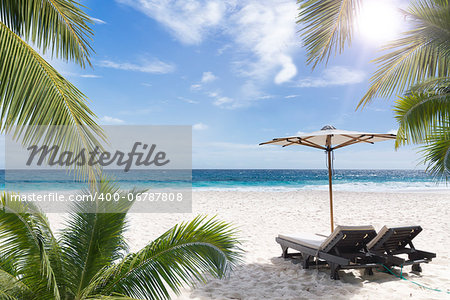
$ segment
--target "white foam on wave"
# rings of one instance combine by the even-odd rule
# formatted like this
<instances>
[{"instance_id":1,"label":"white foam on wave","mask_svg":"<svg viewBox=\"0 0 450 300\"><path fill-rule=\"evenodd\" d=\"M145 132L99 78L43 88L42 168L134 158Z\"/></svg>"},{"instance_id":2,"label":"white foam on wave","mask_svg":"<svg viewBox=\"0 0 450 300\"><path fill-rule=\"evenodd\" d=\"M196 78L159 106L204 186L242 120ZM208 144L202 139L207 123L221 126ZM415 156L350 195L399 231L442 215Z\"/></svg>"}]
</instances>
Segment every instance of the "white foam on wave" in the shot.
<instances>
[{"instance_id":1,"label":"white foam on wave","mask_svg":"<svg viewBox=\"0 0 450 300\"><path fill-rule=\"evenodd\" d=\"M450 193L450 187L440 184L440 185L433 182L353 182L349 183L337 183L333 184L333 190L336 191L364 192L428 192ZM193 191L229 191L278 192L280 192L314 190L324 191L328 190L328 185L315 185L293 186L292 185L286 186L276 186L260 185L258 186L225 186L193 187Z\"/></svg>"}]
</instances>

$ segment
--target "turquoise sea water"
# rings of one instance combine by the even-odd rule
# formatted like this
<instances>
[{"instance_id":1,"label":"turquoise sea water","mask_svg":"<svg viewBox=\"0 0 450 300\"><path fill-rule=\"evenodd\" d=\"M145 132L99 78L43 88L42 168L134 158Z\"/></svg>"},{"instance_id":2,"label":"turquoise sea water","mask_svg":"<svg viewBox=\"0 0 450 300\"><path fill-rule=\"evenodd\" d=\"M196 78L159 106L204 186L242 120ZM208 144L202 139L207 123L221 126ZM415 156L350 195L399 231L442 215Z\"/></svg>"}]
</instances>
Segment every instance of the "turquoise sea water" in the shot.
<instances>
[{"instance_id":1,"label":"turquoise sea water","mask_svg":"<svg viewBox=\"0 0 450 300\"><path fill-rule=\"evenodd\" d=\"M127 189L135 187L140 188L188 188L192 186L192 190L225 190L270 191L305 190L326 190L328 186L328 176L326 170L275 170L249 169L217 170L213 169L203 170L198 169L190 171L132 171L125 174L121 172L106 171L107 174L115 178L121 188ZM333 183L334 190L357 191L408 191L439 190L450 191L450 187L443 184L438 184L422 170L334 170ZM76 190L83 188L85 184L73 180L73 176L65 176L63 171L14 171L8 171L6 175L3 169L0 173L1 188L13 191Z\"/></svg>"}]
</instances>

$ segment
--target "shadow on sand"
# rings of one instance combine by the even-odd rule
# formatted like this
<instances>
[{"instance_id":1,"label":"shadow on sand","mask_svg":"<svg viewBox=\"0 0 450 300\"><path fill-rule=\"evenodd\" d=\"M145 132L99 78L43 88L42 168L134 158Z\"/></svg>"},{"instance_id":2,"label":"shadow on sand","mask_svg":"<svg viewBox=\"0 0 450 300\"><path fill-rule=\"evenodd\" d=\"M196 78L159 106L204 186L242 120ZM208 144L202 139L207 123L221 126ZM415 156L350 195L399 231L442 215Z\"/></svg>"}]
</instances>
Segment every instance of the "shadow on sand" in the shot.
<instances>
[{"instance_id":1,"label":"shadow on sand","mask_svg":"<svg viewBox=\"0 0 450 300\"><path fill-rule=\"evenodd\" d=\"M330 280L330 272L327 267L315 268L304 270L298 262L277 257L265 263L253 263L242 265L233 272L229 278L221 280L213 279L206 284L198 286L191 294L191 298L208 299L332 299L361 298L361 290L367 288L366 284L370 283L370 289L379 289L383 283L390 282L403 281L394 276L374 269L374 275L364 275L363 271L355 270L340 271L341 280ZM406 277L418 278L417 276L409 274L402 274Z\"/></svg>"}]
</instances>

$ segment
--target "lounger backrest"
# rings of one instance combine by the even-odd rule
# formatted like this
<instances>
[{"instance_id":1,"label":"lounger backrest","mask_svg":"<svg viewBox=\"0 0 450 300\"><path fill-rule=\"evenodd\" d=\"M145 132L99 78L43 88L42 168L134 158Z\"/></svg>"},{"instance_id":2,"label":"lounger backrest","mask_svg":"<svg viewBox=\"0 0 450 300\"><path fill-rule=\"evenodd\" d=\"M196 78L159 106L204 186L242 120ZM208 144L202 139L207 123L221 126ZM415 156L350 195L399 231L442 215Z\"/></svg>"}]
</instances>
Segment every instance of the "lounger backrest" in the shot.
<instances>
[{"instance_id":1,"label":"lounger backrest","mask_svg":"<svg viewBox=\"0 0 450 300\"><path fill-rule=\"evenodd\" d=\"M390 252L402 249L416 237L423 229L419 226L415 226L401 227L391 228L384 226L375 238L366 245L369 250Z\"/></svg>"},{"instance_id":2,"label":"lounger backrest","mask_svg":"<svg viewBox=\"0 0 450 300\"><path fill-rule=\"evenodd\" d=\"M370 241L376 236L376 232L373 226L337 226L331 235L324 241L320 247L320 251L329 252L333 249L337 249L340 253L350 253L357 252L366 246L366 244Z\"/></svg>"}]
</instances>

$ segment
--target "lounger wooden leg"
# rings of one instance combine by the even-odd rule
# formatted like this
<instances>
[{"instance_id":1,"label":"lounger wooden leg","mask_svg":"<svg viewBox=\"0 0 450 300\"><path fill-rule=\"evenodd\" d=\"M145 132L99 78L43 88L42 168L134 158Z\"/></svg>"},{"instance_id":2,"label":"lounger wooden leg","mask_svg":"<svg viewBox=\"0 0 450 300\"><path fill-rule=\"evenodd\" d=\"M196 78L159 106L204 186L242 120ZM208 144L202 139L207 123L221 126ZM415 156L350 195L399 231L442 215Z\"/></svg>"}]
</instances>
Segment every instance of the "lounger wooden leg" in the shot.
<instances>
[{"instance_id":1,"label":"lounger wooden leg","mask_svg":"<svg viewBox=\"0 0 450 300\"><path fill-rule=\"evenodd\" d=\"M420 264L413 264L412 267L412 271L419 272L419 273L422 272L422 268L421 268Z\"/></svg>"},{"instance_id":2,"label":"lounger wooden leg","mask_svg":"<svg viewBox=\"0 0 450 300\"><path fill-rule=\"evenodd\" d=\"M338 272L340 268L340 266L336 264L332 263L330 263L331 274L330 275L331 279L338 280L340 279L339 274L339 272Z\"/></svg>"},{"instance_id":3,"label":"lounger wooden leg","mask_svg":"<svg viewBox=\"0 0 450 300\"><path fill-rule=\"evenodd\" d=\"M373 275L373 271L372 268L365 268L364 271L364 275L367 275L371 276Z\"/></svg>"},{"instance_id":4,"label":"lounger wooden leg","mask_svg":"<svg viewBox=\"0 0 450 300\"><path fill-rule=\"evenodd\" d=\"M309 269L309 264L311 256L309 255L302 254L302 265L303 269Z\"/></svg>"},{"instance_id":5,"label":"lounger wooden leg","mask_svg":"<svg viewBox=\"0 0 450 300\"><path fill-rule=\"evenodd\" d=\"M288 258L288 247L281 246L282 250L282 257L284 258Z\"/></svg>"}]
</instances>

